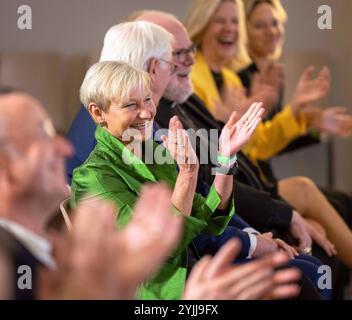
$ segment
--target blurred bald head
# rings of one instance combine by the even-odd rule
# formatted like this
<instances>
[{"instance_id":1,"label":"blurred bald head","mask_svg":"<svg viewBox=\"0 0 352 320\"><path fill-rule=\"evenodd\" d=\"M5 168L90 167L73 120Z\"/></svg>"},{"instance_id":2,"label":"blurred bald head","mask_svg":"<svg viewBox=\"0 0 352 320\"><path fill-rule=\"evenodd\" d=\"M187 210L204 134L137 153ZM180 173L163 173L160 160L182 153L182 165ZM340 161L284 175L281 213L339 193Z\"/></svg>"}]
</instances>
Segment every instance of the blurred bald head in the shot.
<instances>
[{"instance_id":1,"label":"blurred bald head","mask_svg":"<svg viewBox=\"0 0 352 320\"><path fill-rule=\"evenodd\" d=\"M143 10L145 11L141 11L137 12L134 16L133 13L131 16L135 18L135 21L145 21L154 23L162 27L168 31L175 36L175 34L177 34L181 32L187 32L185 28L181 22L179 21L177 17L171 14L165 12L159 11L147 10Z\"/></svg>"},{"instance_id":2,"label":"blurred bald head","mask_svg":"<svg viewBox=\"0 0 352 320\"><path fill-rule=\"evenodd\" d=\"M44 122L49 120L48 114L38 100L27 94L18 92L0 95L0 139L7 142L5 143L15 144L17 148L24 149L23 151L31 144L32 140L40 131Z\"/></svg>"},{"instance_id":3,"label":"blurred bald head","mask_svg":"<svg viewBox=\"0 0 352 320\"><path fill-rule=\"evenodd\" d=\"M170 81L164 92L163 96L169 100L181 103L185 102L189 98L193 91L191 81L189 76L193 65L195 61L194 53L188 51L189 53L184 55L181 60L177 52L183 52L188 50L191 48L192 44L187 31L181 22L174 15L160 11L144 10L146 11L138 11L131 14L130 18L132 18L136 21L146 21L154 23L165 29L173 35L175 39L172 46L173 52L173 61L177 66L176 74L174 80Z\"/></svg>"},{"instance_id":4,"label":"blurred bald head","mask_svg":"<svg viewBox=\"0 0 352 320\"><path fill-rule=\"evenodd\" d=\"M27 203L40 201L45 217L49 216L57 206L68 194L68 190L66 186L65 167L65 157L72 155L72 148L65 140L57 136L47 113L39 101L27 94L16 92L8 94L0 95L0 125L2 129L0 133L0 177L2 181L0 193L2 202L7 204L6 216L16 214L16 210L10 210L14 205L14 201ZM3 206L1 214L6 214Z\"/></svg>"}]
</instances>

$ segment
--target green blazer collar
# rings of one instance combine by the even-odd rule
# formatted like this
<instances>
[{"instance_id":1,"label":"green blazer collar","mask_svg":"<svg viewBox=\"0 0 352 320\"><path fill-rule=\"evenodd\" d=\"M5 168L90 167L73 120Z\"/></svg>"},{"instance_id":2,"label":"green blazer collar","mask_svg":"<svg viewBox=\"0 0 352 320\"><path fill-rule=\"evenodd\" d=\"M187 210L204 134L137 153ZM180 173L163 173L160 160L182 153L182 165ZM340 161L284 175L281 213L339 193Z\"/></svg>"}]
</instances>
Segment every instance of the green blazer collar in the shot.
<instances>
[{"instance_id":1,"label":"green blazer collar","mask_svg":"<svg viewBox=\"0 0 352 320\"><path fill-rule=\"evenodd\" d=\"M127 166L130 171L131 169L144 178L153 182L157 181L155 177L144 162L139 158L132 153L122 142L113 136L107 131L101 127L97 126L95 137L97 141L97 148L103 148L109 155L109 156L113 158L115 163L123 166ZM153 140L153 151L155 148L155 143Z\"/></svg>"}]
</instances>

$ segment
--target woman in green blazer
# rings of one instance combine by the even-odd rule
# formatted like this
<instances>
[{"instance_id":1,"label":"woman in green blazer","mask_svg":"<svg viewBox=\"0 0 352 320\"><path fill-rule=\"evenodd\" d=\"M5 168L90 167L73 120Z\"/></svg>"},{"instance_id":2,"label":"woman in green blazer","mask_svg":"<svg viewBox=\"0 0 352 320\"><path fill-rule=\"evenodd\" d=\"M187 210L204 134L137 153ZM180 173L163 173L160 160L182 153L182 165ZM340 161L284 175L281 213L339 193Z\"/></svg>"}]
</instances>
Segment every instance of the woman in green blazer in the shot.
<instances>
[{"instance_id":1,"label":"woman in green blazer","mask_svg":"<svg viewBox=\"0 0 352 320\"><path fill-rule=\"evenodd\" d=\"M201 232L222 233L234 212L234 204L232 199L233 175L225 173L232 171L236 159L235 155L248 140L259 122L263 110L260 104L254 104L244 116L239 120L233 115L225 127L224 133L220 136L218 153L219 167L214 170L218 173L206 199L195 193L199 163L178 118L171 118L168 136L163 136L163 146L152 141L152 128L156 109L150 89L148 74L124 63L114 62L100 62L91 67L86 75L81 88L81 99L95 121L98 125L95 134L97 145L84 164L74 171L72 183L72 206L76 205L78 201L94 196L112 201L118 209L117 226L122 227L128 224L141 188L145 183L166 182L173 191L172 202L175 213L184 217L184 234L178 246L158 273L153 278L143 283L138 291L138 299L179 299L183 292L188 268L191 264L187 248L195 237ZM170 79L174 69L171 62L160 59L156 61L160 72L164 72L166 80ZM155 227L155 236L168 231Z\"/></svg>"}]
</instances>

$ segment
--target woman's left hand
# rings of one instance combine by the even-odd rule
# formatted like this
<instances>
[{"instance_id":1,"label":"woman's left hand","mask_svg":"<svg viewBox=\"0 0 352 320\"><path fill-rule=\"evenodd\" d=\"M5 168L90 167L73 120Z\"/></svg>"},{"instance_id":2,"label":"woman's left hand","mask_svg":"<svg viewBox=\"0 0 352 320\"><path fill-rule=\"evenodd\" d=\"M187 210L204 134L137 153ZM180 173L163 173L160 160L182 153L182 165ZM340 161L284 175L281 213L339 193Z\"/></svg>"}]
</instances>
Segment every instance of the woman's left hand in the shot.
<instances>
[{"instance_id":1,"label":"woman's left hand","mask_svg":"<svg viewBox=\"0 0 352 320\"><path fill-rule=\"evenodd\" d=\"M320 132L340 137L347 137L352 136L352 115L348 114L346 107L331 107L319 113L321 115L317 118L316 127Z\"/></svg>"},{"instance_id":2,"label":"woman's left hand","mask_svg":"<svg viewBox=\"0 0 352 320\"><path fill-rule=\"evenodd\" d=\"M221 135L219 139L219 154L223 156L230 157L237 153L249 140L253 133L256 128L262 119L261 118L264 112L263 104L260 102L254 102L251 106L243 116L238 120L236 112L232 114L229 120L225 125L222 131Z\"/></svg>"},{"instance_id":3,"label":"woman's left hand","mask_svg":"<svg viewBox=\"0 0 352 320\"><path fill-rule=\"evenodd\" d=\"M163 135L161 138L163 142L164 147L168 149L174 159L179 167L180 172L185 173L198 173L199 165L197 157L189 141L188 133L184 130L182 125L180 121L176 115L170 119L169 126L168 136Z\"/></svg>"}]
</instances>

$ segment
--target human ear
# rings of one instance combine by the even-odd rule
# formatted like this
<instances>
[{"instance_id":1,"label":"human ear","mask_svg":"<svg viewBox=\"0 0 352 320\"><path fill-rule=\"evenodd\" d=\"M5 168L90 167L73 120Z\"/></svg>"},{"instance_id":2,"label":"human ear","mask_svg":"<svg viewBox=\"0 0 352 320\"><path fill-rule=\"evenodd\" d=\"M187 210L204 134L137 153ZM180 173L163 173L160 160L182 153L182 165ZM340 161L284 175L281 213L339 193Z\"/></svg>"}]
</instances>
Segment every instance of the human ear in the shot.
<instances>
[{"instance_id":1,"label":"human ear","mask_svg":"<svg viewBox=\"0 0 352 320\"><path fill-rule=\"evenodd\" d=\"M105 126L106 124L105 115L104 111L100 108L94 103L90 103L87 108L90 114L96 123L102 126Z\"/></svg>"},{"instance_id":2,"label":"human ear","mask_svg":"<svg viewBox=\"0 0 352 320\"><path fill-rule=\"evenodd\" d=\"M159 69L158 68L159 61L155 58L151 58L148 64L147 71L152 79L155 78L157 74Z\"/></svg>"}]
</instances>

